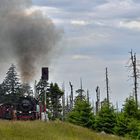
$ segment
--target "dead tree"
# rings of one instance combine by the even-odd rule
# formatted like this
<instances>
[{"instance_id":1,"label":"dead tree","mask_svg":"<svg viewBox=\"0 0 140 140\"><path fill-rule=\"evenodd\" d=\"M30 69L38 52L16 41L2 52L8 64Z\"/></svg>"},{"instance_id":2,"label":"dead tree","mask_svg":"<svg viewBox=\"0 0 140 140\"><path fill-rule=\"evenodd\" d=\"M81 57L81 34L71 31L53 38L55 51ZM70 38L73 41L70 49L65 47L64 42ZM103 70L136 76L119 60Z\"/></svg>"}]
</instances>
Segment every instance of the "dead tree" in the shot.
<instances>
[{"instance_id":1,"label":"dead tree","mask_svg":"<svg viewBox=\"0 0 140 140\"><path fill-rule=\"evenodd\" d=\"M87 99L88 105L90 101L89 100L89 90L87 90Z\"/></svg>"},{"instance_id":2,"label":"dead tree","mask_svg":"<svg viewBox=\"0 0 140 140\"><path fill-rule=\"evenodd\" d=\"M116 102L116 112L118 115L119 111L118 102Z\"/></svg>"},{"instance_id":3,"label":"dead tree","mask_svg":"<svg viewBox=\"0 0 140 140\"><path fill-rule=\"evenodd\" d=\"M63 93L62 100L62 111L63 109L62 119L64 122L65 118L65 108L66 110L65 105L65 85L63 83L62 89Z\"/></svg>"},{"instance_id":4,"label":"dead tree","mask_svg":"<svg viewBox=\"0 0 140 140\"><path fill-rule=\"evenodd\" d=\"M107 98L107 102L109 105L109 83L108 74L108 70L106 66L106 86Z\"/></svg>"},{"instance_id":5,"label":"dead tree","mask_svg":"<svg viewBox=\"0 0 140 140\"><path fill-rule=\"evenodd\" d=\"M100 107L100 89L98 85L96 88L96 95L97 99L96 104L96 114L98 114Z\"/></svg>"},{"instance_id":6,"label":"dead tree","mask_svg":"<svg viewBox=\"0 0 140 140\"><path fill-rule=\"evenodd\" d=\"M65 111L65 115L67 115L71 110L70 106L69 95L67 93L66 97L67 95L66 100Z\"/></svg>"},{"instance_id":7,"label":"dead tree","mask_svg":"<svg viewBox=\"0 0 140 140\"><path fill-rule=\"evenodd\" d=\"M94 100L92 98L92 104L91 102L92 106L93 110L92 109L93 113L96 113L95 110L96 112L95 107Z\"/></svg>"},{"instance_id":8,"label":"dead tree","mask_svg":"<svg viewBox=\"0 0 140 140\"><path fill-rule=\"evenodd\" d=\"M138 96L137 98L138 85L137 80L139 75L138 72L137 66L136 53L133 54L132 49L130 53L131 57L130 60L131 58L131 63L130 67L132 67L133 71L133 75L132 76L134 80L134 93L136 105L136 106L138 110Z\"/></svg>"},{"instance_id":9,"label":"dead tree","mask_svg":"<svg viewBox=\"0 0 140 140\"><path fill-rule=\"evenodd\" d=\"M84 89L83 91L82 80L80 77L80 89L76 90L76 92L78 95L75 100L78 99L82 101L85 97L84 93L85 93Z\"/></svg>"},{"instance_id":10,"label":"dead tree","mask_svg":"<svg viewBox=\"0 0 140 140\"><path fill-rule=\"evenodd\" d=\"M73 106L73 86L71 82L69 82L70 88L71 88L70 101L70 107L72 110Z\"/></svg>"}]
</instances>

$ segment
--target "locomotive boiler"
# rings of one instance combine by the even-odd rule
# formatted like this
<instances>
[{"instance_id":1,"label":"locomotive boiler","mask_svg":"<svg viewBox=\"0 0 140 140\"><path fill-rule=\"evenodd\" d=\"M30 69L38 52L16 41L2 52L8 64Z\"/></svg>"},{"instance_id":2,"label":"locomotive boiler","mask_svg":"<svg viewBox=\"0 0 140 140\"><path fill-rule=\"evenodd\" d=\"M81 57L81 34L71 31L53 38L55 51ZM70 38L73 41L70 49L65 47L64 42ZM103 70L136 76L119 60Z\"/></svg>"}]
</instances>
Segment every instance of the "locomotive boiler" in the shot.
<instances>
[{"instance_id":1,"label":"locomotive boiler","mask_svg":"<svg viewBox=\"0 0 140 140\"><path fill-rule=\"evenodd\" d=\"M17 103L16 110L16 114L17 120L34 120L39 118L39 114L36 109L37 109L37 104L38 104L36 99L32 97L28 96L26 97L20 97Z\"/></svg>"}]
</instances>

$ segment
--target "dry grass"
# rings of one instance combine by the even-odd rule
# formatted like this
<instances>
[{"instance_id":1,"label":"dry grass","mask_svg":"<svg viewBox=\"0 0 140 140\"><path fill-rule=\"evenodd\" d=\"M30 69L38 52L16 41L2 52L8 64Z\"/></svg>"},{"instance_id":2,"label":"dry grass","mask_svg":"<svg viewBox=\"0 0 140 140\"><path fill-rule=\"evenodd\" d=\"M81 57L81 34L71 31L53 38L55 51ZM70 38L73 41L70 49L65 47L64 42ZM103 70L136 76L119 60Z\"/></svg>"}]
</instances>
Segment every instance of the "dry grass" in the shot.
<instances>
[{"instance_id":1,"label":"dry grass","mask_svg":"<svg viewBox=\"0 0 140 140\"><path fill-rule=\"evenodd\" d=\"M21 121L23 122L17 121L0 121L0 140L125 140L125 139L111 135L99 134L96 133L91 130L70 124L57 121L58 122L49 122L31 121Z\"/></svg>"}]
</instances>

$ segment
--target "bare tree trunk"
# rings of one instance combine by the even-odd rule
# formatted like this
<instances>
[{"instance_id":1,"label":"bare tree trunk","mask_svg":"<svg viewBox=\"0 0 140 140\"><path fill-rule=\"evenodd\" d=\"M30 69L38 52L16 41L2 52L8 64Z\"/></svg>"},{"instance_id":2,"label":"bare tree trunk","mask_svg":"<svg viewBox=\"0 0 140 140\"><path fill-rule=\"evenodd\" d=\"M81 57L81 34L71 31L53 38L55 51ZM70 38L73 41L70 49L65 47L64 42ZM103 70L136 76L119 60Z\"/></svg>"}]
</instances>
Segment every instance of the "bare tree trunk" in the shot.
<instances>
[{"instance_id":1,"label":"bare tree trunk","mask_svg":"<svg viewBox=\"0 0 140 140\"><path fill-rule=\"evenodd\" d=\"M73 86L71 82L69 82L70 88L71 88L70 101L70 109L74 108L73 107Z\"/></svg>"},{"instance_id":2,"label":"bare tree trunk","mask_svg":"<svg viewBox=\"0 0 140 140\"><path fill-rule=\"evenodd\" d=\"M97 86L96 91L96 95L97 99L96 104L96 114L98 114L100 107L100 90L99 86Z\"/></svg>"},{"instance_id":3,"label":"bare tree trunk","mask_svg":"<svg viewBox=\"0 0 140 140\"><path fill-rule=\"evenodd\" d=\"M106 87L107 97L107 101L109 105L109 86L108 73L108 69L106 67Z\"/></svg>"},{"instance_id":4,"label":"bare tree trunk","mask_svg":"<svg viewBox=\"0 0 140 140\"><path fill-rule=\"evenodd\" d=\"M136 54L133 55L132 49L130 53L131 55L131 59L133 71L134 85L134 89L135 99L137 110L138 108L138 103L137 90L138 89L137 84L138 86L137 80L138 76L137 71L136 56Z\"/></svg>"},{"instance_id":5,"label":"bare tree trunk","mask_svg":"<svg viewBox=\"0 0 140 140\"><path fill-rule=\"evenodd\" d=\"M65 87L63 83L62 91L63 90L62 103L63 114L62 119L64 122L65 118Z\"/></svg>"}]
</instances>

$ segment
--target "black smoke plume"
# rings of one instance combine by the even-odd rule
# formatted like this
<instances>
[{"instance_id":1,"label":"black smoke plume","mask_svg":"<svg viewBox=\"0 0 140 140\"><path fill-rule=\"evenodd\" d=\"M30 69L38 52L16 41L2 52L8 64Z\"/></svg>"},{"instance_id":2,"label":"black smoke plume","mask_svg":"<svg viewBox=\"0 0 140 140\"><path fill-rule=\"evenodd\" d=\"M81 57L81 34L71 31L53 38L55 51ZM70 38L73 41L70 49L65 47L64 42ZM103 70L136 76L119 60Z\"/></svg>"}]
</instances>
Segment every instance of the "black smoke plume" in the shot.
<instances>
[{"instance_id":1,"label":"black smoke plume","mask_svg":"<svg viewBox=\"0 0 140 140\"><path fill-rule=\"evenodd\" d=\"M0 0L0 57L0 61L5 59L6 60L10 61L10 59L14 58L18 64L18 65L20 69L23 82L30 82L35 75L36 75L36 71L37 67L41 66L42 63L49 64L50 60L53 55L52 51L56 49L56 43L59 39L61 35L61 33L54 25L51 19L46 16L44 16L40 10L36 10L32 7L32 3L31 0Z\"/></svg>"}]
</instances>

